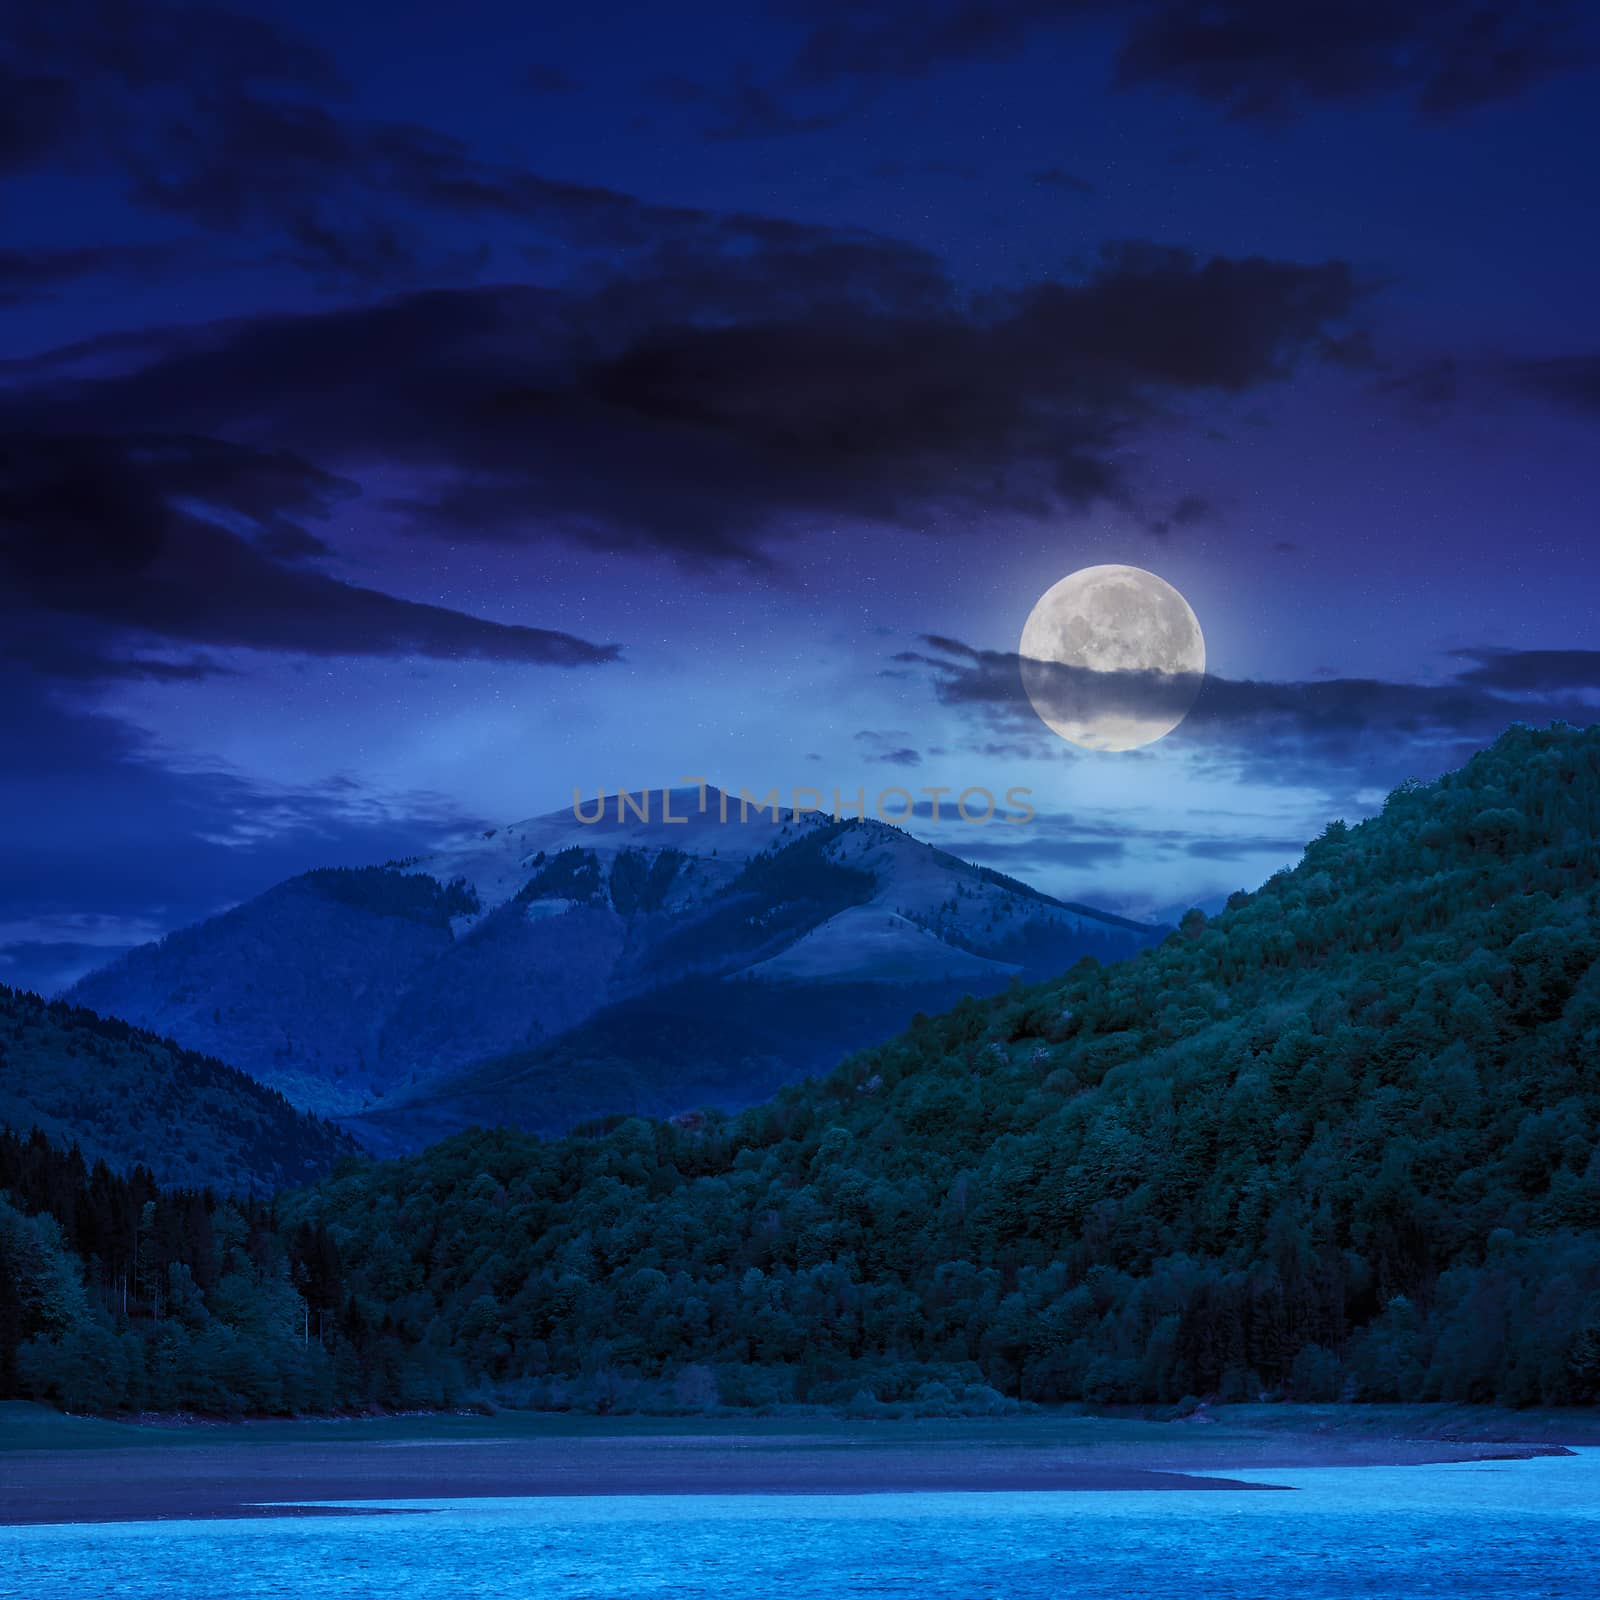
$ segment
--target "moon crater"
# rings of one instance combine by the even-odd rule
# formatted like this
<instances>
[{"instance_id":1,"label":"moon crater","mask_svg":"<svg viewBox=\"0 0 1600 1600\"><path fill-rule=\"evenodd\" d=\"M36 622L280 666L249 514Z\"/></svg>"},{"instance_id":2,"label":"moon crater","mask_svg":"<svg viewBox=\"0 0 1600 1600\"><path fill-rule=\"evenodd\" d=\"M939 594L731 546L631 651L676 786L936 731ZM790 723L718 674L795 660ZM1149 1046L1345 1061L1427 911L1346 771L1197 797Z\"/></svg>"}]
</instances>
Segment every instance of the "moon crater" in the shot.
<instances>
[{"instance_id":1,"label":"moon crater","mask_svg":"<svg viewBox=\"0 0 1600 1600\"><path fill-rule=\"evenodd\" d=\"M1203 635L1195 614L1179 591L1152 572L1126 565L1101 565L1075 571L1051 587L1036 603L1024 626L1019 649L1023 686L1036 713L1060 737L1092 751L1128 751L1151 743L1177 728L1191 708L1203 680L1206 659Z\"/></svg>"}]
</instances>

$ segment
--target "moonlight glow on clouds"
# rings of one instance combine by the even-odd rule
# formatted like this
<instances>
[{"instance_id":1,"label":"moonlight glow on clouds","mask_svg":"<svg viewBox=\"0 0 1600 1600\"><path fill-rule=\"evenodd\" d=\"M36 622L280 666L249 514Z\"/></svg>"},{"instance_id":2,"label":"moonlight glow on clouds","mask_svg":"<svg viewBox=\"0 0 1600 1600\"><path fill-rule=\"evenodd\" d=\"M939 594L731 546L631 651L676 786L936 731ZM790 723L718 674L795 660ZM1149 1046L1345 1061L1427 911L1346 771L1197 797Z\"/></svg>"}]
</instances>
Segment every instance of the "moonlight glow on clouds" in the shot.
<instances>
[{"instance_id":1,"label":"moonlight glow on clouds","mask_svg":"<svg viewBox=\"0 0 1600 1600\"><path fill-rule=\"evenodd\" d=\"M253 13L66 0L4 24L0 168L17 201L0 266L0 736L0 923L33 932L178 926L306 866L407 855L445 834L557 809L600 776L658 788L688 771L731 782L1029 786L1041 819L999 864L1068 897L1163 913L1261 879L1331 816L1369 810L1396 781L1452 766L1515 718L1593 717L1595 390L1596 107L1580 8L1553 6L1513 51L1508 16L1430 4L1398 25L1381 7L1281 17L1221 58L1162 0L1126 13L1000 6L978 41L952 7L586 9L540 39L547 94L531 89L525 8L488 0L465 13L291 4ZM1035 700L1120 678L1121 710L1056 721L1128 750L1084 752L1046 727L1024 690L1018 623L1061 575L1100 565L1159 572L1205 618L1207 681L1173 731L1143 745L1162 670L1191 663L1181 629L1118 661L1109 639L1058 652Z\"/></svg>"}]
</instances>

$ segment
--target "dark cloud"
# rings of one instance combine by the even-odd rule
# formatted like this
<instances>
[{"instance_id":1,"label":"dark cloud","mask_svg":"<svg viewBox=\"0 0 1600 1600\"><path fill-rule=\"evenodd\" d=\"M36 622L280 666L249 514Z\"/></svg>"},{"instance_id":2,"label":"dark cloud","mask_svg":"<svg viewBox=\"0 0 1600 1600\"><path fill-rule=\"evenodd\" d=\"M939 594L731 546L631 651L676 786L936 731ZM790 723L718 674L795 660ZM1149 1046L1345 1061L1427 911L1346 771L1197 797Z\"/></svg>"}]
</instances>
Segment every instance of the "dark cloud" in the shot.
<instances>
[{"instance_id":1,"label":"dark cloud","mask_svg":"<svg viewBox=\"0 0 1600 1600\"><path fill-rule=\"evenodd\" d=\"M799 111L792 103L769 88L749 79L742 79L709 95L709 102L715 111L715 118L705 129L706 138L716 141L766 139L819 131L835 126L852 114L855 106L849 105L822 110Z\"/></svg>"},{"instance_id":2,"label":"dark cloud","mask_svg":"<svg viewBox=\"0 0 1600 1600\"><path fill-rule=\"evenodd\" d=\"M336 290L351 287L379 288L408 283L422 276L434 284L471 280L483 270L491 257L487 246L457 250L424 248L415 229L381 218L360 219L346 216L334 223L308 211L281 218L281 234L272 259L295 266L320 286Z\"/></svg>"},{"instance_id":3,"label":"dark cloud","mask_svg":"<svg viewBox=\"0 0 1600 1600\"><path fill-rule=\"evenodd\" d=\"M1600 354L1581 352L1567 355L1538 357L1506 355L1476 360L1449 355L1432 356L1394 374L1379 377L1372 386L1377 394L1399 398L1418 421L1433 422L1465 400L1529 395L1550 406L1586 420L1600 419Z\"/></svg>"},{"instance_id":4,"label":"dark cloud","mask_svg":"<svg viewBox=\"0 0 1600 1600\"><path fill-rule=\"evenodd\" d=\"M1600 354L1579 354L1568 356L1524 360L1511 365L1510 376L1516 384L1548 401L1587 417L1600 417Z\"/></svg>"},{"instance_id":5,"label":"dark cloud","mask_svg":"<svg viewBox=\"0 0 1600 1600\"><path fill-rule=\"evenodd\" d=\"M322 50L263 18L218 8L157 0L56 0L49 6L13 8L3 38L20 59L56 67L80 85L145 91L202 83L221 91L251 84L339 93L343 87L337 70Z\"/></svg>"},{"instance_id":6,"label":"dark cloud","mask_svg":"<svg viewBox=\"0 0 1600 1600\"><path fill-rule=\"evenodd\" d=\"M327 541L296 523L274 522L259 533L253 542L258 551L276 560L287 563L323 559L334 554L333 550Z\"/></svg>"},{"instance_id":7,"label":"dark cloud","mask_svg":"<svg viewBox=\"0 0 1600 1600\"><path fill-rule=\"evenodd\" d=\"M763 87L795 130L804 130L809 107L848 88L863 99L890 81L919 78L946 68L1015 57L1046 33L1110 44L1113 83L1122 90L1152 87L1188 94L1239 118L1284 118L1313 105L1400 96L1428 116L1447 116L1520 94L1547 79L1595 63L1593 12L1577 0L1534 0L1491 6L1479 0L1419 0L1397 5L1385 0L1132 0L823 0L786 0L780 9L810 25L794 59Z\"/></svg>"},{"instance_id":8,"label":"dark cloud","mask_svg":"<svg viewBox=\"0 0 1600 1600\"><path fill-rule=\"evenodd\" d=\"M294 455L175 435L131 435L120 438L14 435L0 439L0 570L7 605L35 621L41 613L72 618L88 638L153 638L182 646L236 646L319 655L420 655L576 666L615 660L619 650L551 630L496 623L349 584L303 564L319 547L297 519L322 516L353 487ZM11 654L30 647L34 662L77 677L52 631L13 626L6 647ZM198 676L197 666L124 658L102 650L105 676Z\"/></svg>"},{"instance_id":9,"label":"dark cloud","mask_svg":"<svg viewBox=\"0 0 1600 1600\"><path fill-rule=\"evenodd\" d=\"M322 103L294 103L243 93L196 104L187 123L163 127L146 145L124 155L135 199L147 207L227 235L253 234L280 240L284 257L335 283L381 286L480 269L487 256L439 244L429 214L498 222L529 239L549 239L584 250L611 252L653 249L670 239L684 244L732 238L764 238L797 225L650 203L606 187L565 181L476 158L467 143L416 123L364 123Z\"/></svg>"},{"instance_id":10,"label":"dark cloud","mask_svg":"<svg viewBox=\"0 0 1600 1600\"><path fill-rule=\"evenodd\" d=\"M841 515L938 528L998 503L1036 513L1133 496L1124 476L1130 434L1209 392L1240 392L1283 375L1305 358L1351 359L1344 325L1363 295L1348 265L1201 258L1144 244L1112 245L1080 276L974 300L956 290L931 254L868 232L658 203L480 158L466 143L419 124L363 118L350 111L330 61L266 21L113 0L67 0L39 21L11 25L9 47L31 73L75 83L94 113L73 137L123 175L139 203L203 230L267 241L269 254L330 283L368 287L481 277L490 260L435 219L488 219L590 259L568 288L435 291L321 316L269 317L175 336L164 352L87 350L36 383L20 377L0 407L0 428L95 436L152 428L198 437L247 437L357 480L374 464L404 463L406 482L387 509L418 536L526 540L558 535L605 549L658 548L690 561L763 563L768 535ZM789 112L748 76L727 92L676 79L664 92L718 111L724 134L757 133ZM333 581L300 569L322 551L295 514L235 545L301 586ZM998 20L962 6L931 25L938 38L987 50L1059 7L1001 7ZM868 5L848 21L853 41L911 14ZM32 293L51 264L13 251L11 278Z\"/></svg>"},{"instance_id":11,"label":"dark cloud","mask_svg":"<svg viewBox=\"0 0 1600 1600\"><path fill-rule=\"evenodd\" d=\"M263 92L332 96L343 89L337 72L322 51L264 19L208 7L161 3L157 0L53 0L49 5L9 7L0 19L0 172L108 161L126 171L136 188L152 179L165 161L183 166L207 159L204 145L226 126L227 108Z\"/></svg>"},{"instance_id":12,"label":"dark cloud","mask_svg":"<svg viewBox=\"0 0 1600 1600\"><path fill-rule=\"evenodd\" d=\"M931 669L942 704L973 707L998 726L1012 721L1031 733L1042 710L1059 722L1080 723L1104 717L1180 719L1190 710L1201 687L1200 674L1133 671L1102 672L1023 657L1014 652L980 651L941 636L927 636L926 642L936 654L902 653L896 660L919 662Z\"/></svg>"},{"instance_id":13,"label":"dark cloud","mask_svg":"<svg viewBox=\"0 0 1600 1600\"><path fill-rule=\"evenodd\" d=\"M1202 743L1212 737L1244 742L1257 752L1270 750L1275 743L1300 743L1309 753L1348 760L1367 742L1420 749L1486 742L1499 734L1510 722L1527 718L1527 709L1458 682L1435 685L1399 683L1375 679L1333 678L1307 682L1277 683L1209 678L1182 732L1189 743ZM1567 700L1544 707L1542 721L1582 711Z\"/></svg>"},{"instance_id":14,"label":"dark cloud","mask_svg":"<svg viewBox=\"0 0 1600 1600\"><path fill-rule=\"evenodd\" d=\"M62 77L17 71L0 61L0 176L19 173L45 163L68 147L78 130L78 102L71 80Z\"/></svg>"},{"instance_id":15,"label":"dark cloud","mask_svg":"<svg viewBox=\"0 0 1600 1600\"><path fill-rule=\"evenodd\" d=\"M1209 520L1213 514L1214 508L1208 500L1196 494L1187 494L1180 497L1166 513L1150 520L1147 530L1154 536L1164 538L1174 530L1193 526Z\"/></svg>"},{"instance_id":16,"label":"dark cloud","mask_svg":"<svg viewBox=\"0 0 1600 1600\"><path fill-rule=\"evenodd\" d=\"M465 142L420 124L357 121L322 103L290 103L245 96L207 107L204 137L185 136L179 150L162 147L139 177L139 195L147 204L228 231L253 224L288 226L313 215L322 227L336 228L345 204L388 196L422 209L507 221L586 247L610 250L656 247L669 238L685 243L730 238L764 239L806 233L803 224L647 202L618 190L564 180L479 160ZM385 226L397 226L385 212Z\"/></svg>"},{"instance_id":17,"label":"dark cloud","mask_svg":"<svg viewBox=\"0 0 1600 1600\"><path fill-rule=\"evenodd\" d=\"M1395 395L1408 402L1423 416L1430 416L1450 408L1458 398L1462 377L1461 365L1456 358L1447 355L1431 357L1399 375L1382 380L1378 386L1381 392Z\"/></svg>"},{"instance_id":18,"label":"dark cloud","mask_svg":"<svg viewBox=\"0 0 1600 1600\"><path fill-rule=\"evenodd\" d=\"M717 84L675 73L657 75L646 82L646 92L669 105L705 114L700 132L713 142L763 139L817 131L837 125L851 115L859 103L857 96L825 108L802 109L780 90L758 83L747 68L740 68L727 83Z\"/></svg>"},{"instance_id":19,"label":"dark cloud","mask_svg":"<svg viewBox=\"0 0 1600 1600\"><path fill-rule=\"evenodd\" d=\"M1086 196L1092 195L1098 192L1094 184L1058 166L1057 165L1032 173L1032 180L1036 185Z\"/></svg>"},{"instance_id":20,"label":"dark cloud","mask_svg":"<svg viewBox=\"0 0 1600 1600\"><path fill-rule=\"evenodd\" d=\"M514 247L573 249L605 256L675 247L705 250L734 236L769 242L778 223L655 203L598 185L573 183L480 155L466 142L419 123L363 117L352 108L336 67L320 49L264 18L150 0L57 0L49 6L17 7L0 28L0 172L58 166L120 174L131 198L151 211L233 239L252 239L329 287L389 287L481 277L492 253L453 237L440 220L494 221ZM808 28L791 65L768 80L740 67L725 84L663 76L651 84L658 97L705 112L707 137L724 140L768 138L829 128L855 112L879 84L949 64L1015 55L1041 28L1127 28L1118 81L1185 88L1238 114L1280 113L1307 101L1403 90L1429 110L1448 111L1499 97L1588 59L1570 25L1579 8L1567 4L1490 8L1459 0L1393 7L1366 0L1285 8L1264 0L1217 6L1184 0L1130 7L1099 0L867 0L847 7L826 0L786 7ZM531 90L561 94L574 86L563 68L537 63L523 75ZM1056 165L1035 173L1035 182L1087 193L1085 180Z\"/></svg>"},{"instance_id":21,"label":"dark cloud","mask_svg":"<svg viewBox=\"0 0 1600 1600\"><path fill-rule=\"evenodd\" d=\"M1123 86L1151 84L1175 88L1216 104L1234 117L1282 117L1315 102L1338 102L1392 95L1408 97L1425 115L1444 116L1515 96L1541 81L1593 60L1581 36L1585 7L1557 0L1543 3L1488 5L1478 0L1419 0L1397 5L1385 0L1303 0L1288 6L1275 0L1173 0L1138 12L1118 57L1117 80Z\"/></svg>"},{"instance_id":22,"label":"dark cloud","mask_svg":"<svg viewBox=\"0 0 1600 1600\"><path fill-rule=\"evenodd\" d=\"M861 730L854 735L855 741L861 746L866 759L872 762L909 768L922 765L922 756L918 750L906 743L909 736L902 730Z\"/></svg>"},{"instance_id":23,"label":"dark cloud","mask_svg":"<svg viewBox=\"0 0 1600 1600\"><path fill-rule=\"evenodd\" d=\"M415 485L400 509L418 535L530 540L556 533L610 549L656 547L693 560L758 561L765 536L810 519L850 516L931 526L1004 503L1037 513L1129 494L1118 457L1133 430L1212 393L1240 393L1283 376L1305 359L1342 359L1336 333L1365 294L1348 265L1207 257L1141 243L1108 246L1078 281L1041 283L974 301L957 292L921 251L869 236L772 223L758 240L748 218L687 248L675 239L626 270L571 289L493 288L422 293L362 308L185 330L154 360L121 351L107 376L58 379L40 366L0 404L0 425L96 434L146 426L188 434L240 432L352 476L370 462L401 463Z\"/></svg>"},{"instance_id":24,"label":"dark cloud","mask_svg":"<svg viewBox=\"0 0 1600 1600\"><path fill-rule=\"evenodd\" d=\"M1110 0L858 0L802 0L791 8L813 25L787 76L795 85L811 87L847 80L915 78L951 64L1007 58L1017 53L1037 30L1095 18L1116 9Z\"/></svg>"},{"instance_id":25,"label":"dark cloud","mask_svg":"<svg viewBox=\"0 0 1600 1600\"><path fill-rule=\"evenodd\" d=\"M64 288L83 279L105 275L140 276L161 271L184 252L178 247L166 245L110 245L70 248L0 248L0 307L55 297Z\"/></svg>"},{"instance_id":26,"label":"dark cloud","mask_svg":"<svg viewBox=\"0 0 1600 1600\"><path fill-rule=\"evenodd\" d=\"M440 219L493 220L512 238L602 254L760 242L812 233L804 225L649 202L604 186L571 182L477 155L466 142L419 123L361 117L350 108L336 69L318 49L262 19L146 0L58 0L49 7L14 7L0 27L0 172L53 164L120 175L132 200L152 211L230 238L263 241L270 257L294 263L331 286L396 286L481 273L489 254L441 237ZM778 114L752 85L747 92L716 91L730 138ZM558 68L533 68L529 85L552 91Z\"/></svg>"},{"instance_id":27,"label":"dark cloud","mask_svg":"<svg viewBox=\"0 0 1600 1600\"><path fill-rule=\"evenodd\" d=\"M58 684L103 686L114 682L189 683L235 675L235 670L201 650L161 641L136 644L118 637L114 630L78 625L69 638L58 614L37 610L24 615L0 607L6 632L0 647L0 662L8 668L20 664ZM148 654L148 650L165 648L167 655ZM141 648L146 654L128 653Z\"/></svg>"},{"instance_id":28,"label":"dark cloud","mask_svg":"<svg viewBox=\"0 0 1600 1600\"><path fill-rule=\"evenodd\" d=\"M1592 690L1600 690L1600 650L1515 650L1482 648L1452 651L1453 658L1476 663L1458 674L1457 681L1494 691L1512 694L1534 694Z\"/></svg>"},{"instance_id":29,"label":"dark cloud","mask_svg":"<svg viewBox=\"0 0 1600 1600\"><path fill-rule=\"evenodd\" d=\"M1480 649L1456 653L1478 664L1442 684L1419 684L1348 678L1279 683L1206 677L1187 719L1163 742L1237 777L1277 785L1350 788L1375 782L1390 787L1396 769L1428 778L1459 764L1514 722L1588 724L1600 719L1600 709L1585 702L1581 694L1600 687L1600 652L1556 651L1515 652ZM957 640L927 635L925 651L903 653L897 660L920 663L928 672L939 702L967 712L982 738L1021 742L1010 753L1049 755L1060 742L1044 728L1022 684L1023 663L1016 653L978 650ZM1165 674L1101 673L1055 666L1051 679L1067 697L1092 695L1095 710L1156 716L1171 712L1175 686Z\"/></svg>"}]
</instances>

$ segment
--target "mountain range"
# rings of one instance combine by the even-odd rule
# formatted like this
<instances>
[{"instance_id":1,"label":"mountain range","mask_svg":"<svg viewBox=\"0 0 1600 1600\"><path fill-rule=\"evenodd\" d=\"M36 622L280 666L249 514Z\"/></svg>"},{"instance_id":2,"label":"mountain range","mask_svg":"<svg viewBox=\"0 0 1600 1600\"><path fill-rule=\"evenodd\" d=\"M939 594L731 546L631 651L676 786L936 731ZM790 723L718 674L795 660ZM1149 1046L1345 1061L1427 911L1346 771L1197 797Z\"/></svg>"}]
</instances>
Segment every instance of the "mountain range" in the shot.
<instances>
[{"instance_id":1,"label":"mountain range","mask_svg":"<svg viewBox=\"0 0 1600 1600\"><path fill-rule=\"evenodd\" d=\"M1402 783L1364 824L1330 823L1299 861L1210 918L1193 911L1157 949L960 1004L737 1116L681 1126L629 1119L589 1138L537 1143L503 1132L460 1136L408 1160L356 1168L286 1201L285 1217L339 1238L354 1295L375 1281L422 1286L470 1371L540 1404L670 1404L684 1367L714 1375L718 1396L742 1404L949 1405L976 1383L1017 1400L1172 1403L1189 1396L1568 1404L1600 1401L1600 729L1516 729L1437 784Z\"/></svg>"},{"instance_id":2,"label":"mountain range","mask_svg":"<svg viewBox=\"0 0 1600 1600\"><path fill-rule=\"evenodd\" d=\"M380 1153L412 1147L477 1122L555 1132L597 1115L636 1112L663 1115L750 1104L906 1024L915 1015L1056 971L1087 954L1111 962L1147 946L1167 931L1053 898L878 821L749 808L713 788L649 792L587 824L570 809L491 831L435 854L373 868L312 870L207 921L132 952L74 985L70 999L223 1057L305 1109L338 1118Z\"/></svg>"},{"instance_id":3,"label":"mountain range","mask_svg":"<svg viewBox=\"0 0 1600 1600\"><path fill-rule=\"evenodd\" d=\"M181 1194L144 1202L141 1246L123 1223L101 1228L64 1164L0 1143L13 1197L0 1205L0 1244L39 1264L0 1323L0 1380L66 1405L203 1405L212 1409L449 1404L490 1394L513 1404L612 1411L827 1405L861 1415L996 1408L1016 1401L1172 1404L1191 1397L1595 1404L1600 1389L1600 729L1517 729L1435 785L1402 784L1364 824L1330 823L1298 862L1210 918L1195 910L1155 949L955 1005L742 1113L609 1121L560 1139L470 1130L403 1159L345 1163L320 1183L214 1216ZM55 1292L61 1281L129 1282L138 1303ZM139 1197L113 1195L108 1215L126 1220ZM829 861L843 835L805 834Z\"/></svg>"}]
</instances>

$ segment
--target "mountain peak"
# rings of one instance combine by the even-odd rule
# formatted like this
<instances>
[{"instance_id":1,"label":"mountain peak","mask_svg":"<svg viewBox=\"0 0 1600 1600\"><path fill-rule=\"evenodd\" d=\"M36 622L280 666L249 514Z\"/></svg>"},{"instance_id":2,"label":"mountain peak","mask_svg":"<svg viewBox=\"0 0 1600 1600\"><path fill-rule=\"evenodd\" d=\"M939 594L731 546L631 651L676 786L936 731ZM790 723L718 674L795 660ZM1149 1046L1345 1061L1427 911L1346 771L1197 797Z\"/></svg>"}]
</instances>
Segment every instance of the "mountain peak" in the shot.
<instances>
[{"instance_id":1,"label":"mountain peak","mask_svg":"<svg viewBox=\"0 0 1600 1600\"><path fill-rule=\"evenodd\" d=\"M412 1101L509 1054L561 1060L579 1082L616 1060L649 1070L641 1103L677 1111L685 1098L742 1104L900 1026L914 1013L1059 969L1085 953L1110 961L1141 948L1162 932L1061 902L926 843L888 822L781 807L710 784L584 801L389 867L310 871L219 917L135 952L77 985L75 997L227 1057L307 1108L353 1118ZM477 1115L549 1125L544 1109L479 1103ZM691 993L722 1021L710 1037L679 1002ZM583 1105L585 1115L613 1108L602 1101Z\"/></svg>"}]
</instances>

